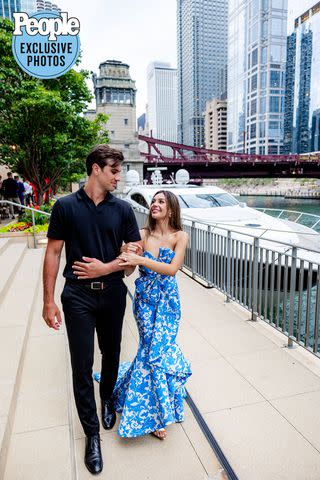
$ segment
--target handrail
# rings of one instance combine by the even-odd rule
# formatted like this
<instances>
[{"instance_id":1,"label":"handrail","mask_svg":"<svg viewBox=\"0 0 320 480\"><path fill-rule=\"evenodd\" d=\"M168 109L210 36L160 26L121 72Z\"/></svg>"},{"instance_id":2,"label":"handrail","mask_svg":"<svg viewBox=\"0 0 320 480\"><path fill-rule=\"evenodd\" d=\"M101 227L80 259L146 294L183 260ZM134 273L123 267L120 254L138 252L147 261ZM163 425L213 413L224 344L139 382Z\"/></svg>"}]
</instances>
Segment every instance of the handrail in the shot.
<instances>
[{"instance_id":1,"label":"handrail","mask_svg":"<svg viewBox=\"0 0 320 480\"><path fill-rule=\"evenodd\" d=\"M0 200L0 204L10 204L19 208L24 208L22 209L28 210L32 212L32 222L33 234L34 244L34 248L36 248L36 237L35 218L35 213L46 216L50 217L51 215L50 213L35 209L35 208L30 207L10 201L6 200Z\"/></svg>"}]
</instances>

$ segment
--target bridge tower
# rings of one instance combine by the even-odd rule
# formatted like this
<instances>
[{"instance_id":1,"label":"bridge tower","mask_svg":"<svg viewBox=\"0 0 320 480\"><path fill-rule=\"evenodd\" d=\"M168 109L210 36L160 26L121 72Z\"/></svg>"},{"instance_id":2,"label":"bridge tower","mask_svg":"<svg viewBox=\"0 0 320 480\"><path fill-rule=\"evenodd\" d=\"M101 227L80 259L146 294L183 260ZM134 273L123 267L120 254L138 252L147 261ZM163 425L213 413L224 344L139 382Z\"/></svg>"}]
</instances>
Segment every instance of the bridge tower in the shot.
<instances>
[{"instance_id":1,"label":"bridge tower","mask_svg":"<svg viewBox=\"0 0 320 480\"><path fill-rule=\"evenodd\" d=\"M129 65L117 60L107 60L99 65L99 76L93 74L94 89L96 100L96 113L102 113L110 116L106 126L109 132L110 146L122 150L125 158L124 167L124 172L133 169L137 170L141 181L143 178L143 162L140 156L139 147L138 136L136 128L136 94L135 81L131 79L129 71ZM118 187L122 189L122 181Z\"/></svg>"}]
</instances>

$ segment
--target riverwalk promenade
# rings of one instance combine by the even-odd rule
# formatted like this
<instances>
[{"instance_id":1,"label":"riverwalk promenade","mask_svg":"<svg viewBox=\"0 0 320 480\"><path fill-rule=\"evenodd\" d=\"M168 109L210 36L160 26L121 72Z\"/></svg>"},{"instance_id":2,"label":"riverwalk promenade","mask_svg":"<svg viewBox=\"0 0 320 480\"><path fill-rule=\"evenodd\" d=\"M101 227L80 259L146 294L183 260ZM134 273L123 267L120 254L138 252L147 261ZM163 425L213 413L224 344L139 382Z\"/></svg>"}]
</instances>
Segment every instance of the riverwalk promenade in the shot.
<instances>
[{"instance_id":1,"label":"riverwalk promenade","mask_svg":"<svg viewBox=\"0 0 320 480\"><path fill-rule=\"evenodd\" d=\"M185 355L191 360L193 373L187 385L189 393L239 479L244 480L318 480L320 476L320 360L299 346L287 349L287 338L262 321L251 322L249 313L233 302L225 303L225 296L213 289L207 289L180 271L177 276L182 300L182 318L178 341ZM29 250L21 243L0 244L0 267L1 271L0 294L0 441L1 445L0 480L85 480L92 477L83 465L84 436L78 421L72 395L71 378L65 328L57 332L48 329L41 318L42 297L40 284L43 249ZM120 439L116 433L116 428L109 432L102 431L102 448L105 468L99 478L107 480L175 480L225 480L227 476L187 405L185 423L168 426L168 438L163 442L150 435L136 439ZM132 360L137 349L138 335L131 309L132 303L128 294L122 345L122 361ZM135 274L125 280L130 293L134 291ZM60 271L56 289L61 292L63 279ZM99 368L99 351L96 347L95 368Z\"/></svg>"}]
</instances>

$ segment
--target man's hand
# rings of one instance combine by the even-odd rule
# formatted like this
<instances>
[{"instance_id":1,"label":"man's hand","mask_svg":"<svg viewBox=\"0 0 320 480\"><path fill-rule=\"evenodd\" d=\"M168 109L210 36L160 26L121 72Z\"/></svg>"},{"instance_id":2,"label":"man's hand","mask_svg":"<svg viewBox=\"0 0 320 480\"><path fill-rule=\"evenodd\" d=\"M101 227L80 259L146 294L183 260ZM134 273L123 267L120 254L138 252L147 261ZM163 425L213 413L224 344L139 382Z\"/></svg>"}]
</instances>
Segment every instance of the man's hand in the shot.
<instances>
[{"instance_id":1,"label":"man's hand","mask_svg":"<svg viewBox=\"0 0 320 480\"><path fill-rule=\"evenodd\" d=\"M53 302L49 302L51 303L44 303L43 310L42 314L43 318L49 327L54 329L58 331L62 323L62 320L60 311L56 304Z\"/></svg>"},{"instance_id":2,"label":"man's hand","mask_svg":"<svg viewBox=\"0 0 320 480\"><path fill-rule=\"evenodd\" d=\"M106 275L107 273L105 264L99 260L95 258L85 257L81 257L85 262L75 261L72 267L73 272L77 277L79 279L88 279L97 278Z\"/></svg>"},{"instance_id":3,"label":"man's hand","mask_svg":"<svg viewBox=\"0 0 320 480\"><path fill-rule=\"evenodd\" d=\"M136 242L130 242L128 243L123 245L120 250L121 253L130 253L130 252L134 253L138 255L142 255L143 251L143 248L140 243Z\"/></svg>"}]
</instances>

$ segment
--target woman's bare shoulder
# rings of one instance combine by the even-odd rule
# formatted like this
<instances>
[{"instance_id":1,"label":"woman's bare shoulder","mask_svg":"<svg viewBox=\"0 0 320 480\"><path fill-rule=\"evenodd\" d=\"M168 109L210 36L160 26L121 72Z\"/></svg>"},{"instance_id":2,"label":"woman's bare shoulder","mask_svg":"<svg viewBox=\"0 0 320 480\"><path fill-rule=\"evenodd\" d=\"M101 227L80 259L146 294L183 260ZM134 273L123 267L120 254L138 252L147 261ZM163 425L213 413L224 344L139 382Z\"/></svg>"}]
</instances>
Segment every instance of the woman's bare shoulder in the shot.
<instances>
[{"instance_id":1,"label":"woman's bare shoulder","mask_svg":"<svg viewBox=\"0 0 320 480\"><path fill-rule=\"evenodd\" d=\"M189 235L185 232L181 230L176 232L175 233L175 246L183 244L187 244L189 239Z\"/></svg>"},{"instance_id":2,"label":"woman's bare shoulder","mask_svg":"<svg viewBox=\"0 0 320 480\"><path fill-rule=\"evenodd\" d=\"M182 240L187 241L189 238L189 236L185 231L181 230L177 232L176 233L177 237L176 238L181 241Z\"/></svg>"}]
</instances>

